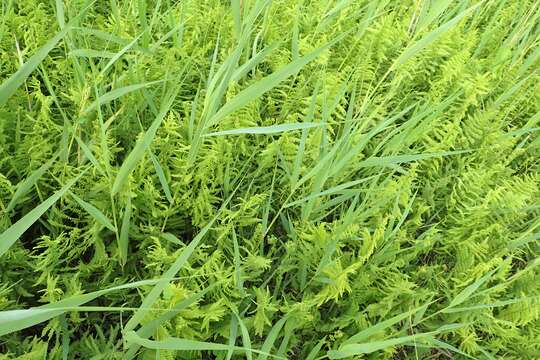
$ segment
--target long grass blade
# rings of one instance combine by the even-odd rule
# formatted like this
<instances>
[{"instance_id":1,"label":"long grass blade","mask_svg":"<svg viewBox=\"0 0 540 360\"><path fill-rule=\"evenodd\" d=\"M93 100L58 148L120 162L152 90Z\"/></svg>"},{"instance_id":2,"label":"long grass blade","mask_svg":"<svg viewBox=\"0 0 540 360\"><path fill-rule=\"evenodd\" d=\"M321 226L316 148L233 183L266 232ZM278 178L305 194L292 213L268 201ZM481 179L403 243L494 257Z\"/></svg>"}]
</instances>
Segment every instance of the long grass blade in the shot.
<instances>
[{"instance_id":1,"label":"long grass blade","mask_svg":"<svg viewBox=\"0 0 540 360\"><path fill-rule=\"evenodd\" d=\"M32 210L2 233L0 236L0 256L4 255L9 249L24 233L28 229L57 201L84 175L84 172L79 175L70 181L54 194Z\"/></svg>"}]
</instances>

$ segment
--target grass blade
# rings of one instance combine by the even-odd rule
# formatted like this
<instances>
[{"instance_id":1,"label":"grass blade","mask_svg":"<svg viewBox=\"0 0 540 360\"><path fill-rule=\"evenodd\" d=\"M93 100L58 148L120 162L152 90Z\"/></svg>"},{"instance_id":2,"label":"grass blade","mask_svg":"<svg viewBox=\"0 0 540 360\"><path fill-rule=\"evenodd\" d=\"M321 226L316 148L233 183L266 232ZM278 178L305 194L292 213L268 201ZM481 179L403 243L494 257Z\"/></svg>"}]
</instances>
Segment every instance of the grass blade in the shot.
<instances>
[{"instance_id":1,"label":"grass blade","mask_svg":"<svg viewBox=\"0 0 540 360\"><path fill-rule=\"evenodd\" d=\"M132 211L131 206L131 198L128 194L127 198L121 225L120 234L118 239L119 243L119 249L121 261L122 264L125 264L127 260L127 256L129 244L129 237L131 214Z\"/></svg>"},{"instance_id":2,"label":"grass blade","mask_svg":"<svg viewBox=\"0 0 540 360\"><path fill-rule=\"evenodd\" d=\"M14 209L20 199L26 195L36 183L39 178L49 169L54 162L58 156L58 152L53 158L48 161L35 171L29 176L24 180L18 184L17 189L14 194L6 209L6 212L9 212Z\"/></svg>"},{"instance_id":3,"label":"grass blade","mask_svg":"<svg viewBox=\"0 0 540 360\"><path fill-rule=\"evenodd\" d=\"M462 303L471 297L472 294L481 286L491 278L491 276L500 268L495 268L483 276L478 279L473 283L464 289L456 296L453 299L446 309L442 310L445 312L449 309L454 307Z\"/></svg>"},{"instance_id":4,"label":"grass blade","mask_svg":"<svg viewBox=\"0 0 540 360\"><path fill-rule=\"evenodd\" d=\"M158 129L173 103L178 89L168 96L168 98L164 102L159 113L148 130L146 132L144 136L135 146L123 163L115 179L112 189L112 194L116 195L127 180L128 176L143 156L150 145Z\"/></svg>"},{"instance_id":5,"label":"grass blade","mask_svg":"<svg viewBox=\"0 0 540 360\"><path fill-rule=\"evenodd\" d=\"M87 49L77 49L70 51L68 55L71 56L89 58L113 58L115 55L115 53L103 50Z\"/></svg>"},{"instance_id":6,"label":"grass blade","mask_svg":"<svg viewBox=\"0 0 540 360\"><path fill-rule=\"evenodd\" d=\"M38 307L34 308L18 310L9 310L0 312L0 336L1 336L33 326L58 316L66 312L65 308L74 308L93 300L99 297L115 291L156 284L157 280L144 280L130 283L102 290L75 296Z\"/></svg>"},{"instance_id":7,"label":"grass blade","mask_svg":"<svg viewBox=\"0 0 540 360\"><path fill-rule=\"evenodd\" d=\"M83 172L75 178L70 181L58 191L19 220L0 235L0 256L6 253L9 249L24 233L35 222L58 200L80 179L85 172Z\"/></svg>"},{"instance_id":8,"label":"grass blade","mask_svg":"<svg viewBox=\"0 0 540 360\"><path fill-rule=\"evenodd\" d=\"M325 123L317 123L307 122L305 123L296 123L282 124L264 127L252 127L221 131L217 132L210 133L203 135L206 137L218 136L231 135L254 134L258 134L267 135L297 130L312 128L316 127L325 126Z\"/></svg>"},{"instance_id":9,"label":"grass blade","mask_svg":"<svg viewBox=\"0 0 540 360\"><path fill-rule=\"evenodd\" d=\"M266 92L270 90L289 77L298 72L306 65L317 58L323 52L343 39L349 33L346 32L325 45L320 47L309 54L292 62L279 70L253 84L239 93L222 107L209 121L208 126L211 126L219 122L219 121L235 111L246 105Z\"/></svg>"},{"instance_id":10,"label":"grass blade","mask_svg":"<svg viewBox=\"0 0 540 360\"><path fill-rule=\"evenodd\" d=\"M454 26L461 20L466 16L482 5L485 0L483 0L476 4L463 11L459 14L444 24L433 30L415 42L410 46L406 48L394 62L389 70L394 70L403 64L422 50L431 44Z\"/></svg>"},{"instance_id":11,"label":"grass blade","mask_svg":"<svg viewBox=\"0 0 540 360\"><path fill-rule=\"evenodd\" d=\"M170 187L169 186L165 175L163 169L155 155L150 151L149 150L149 154L157 174L160 182L162 186L167 199L171 205L174 201L170 191Z\"/></svg>"},{"instance_id":12,"label":"grass blade","mask_svg":"<svg viewBox=\"0 0 540 360\"><path fill-rule=\"evenodd\" d=\"M8 100L23 83L26 79L40 64L46 57L51 50L65 37L71 26L66 26L51 39L41 48L26 62L21 66L17 72L12 75L0 85L0 106L4 105Z\"/></svg>"},{"instance_id":13,"label":"grass blade","mask_svg":"<svg viewBox=\"0 0 540 360\"><path fill-rule=\"evenodd\" d=\"M110 230L116 233L116 228L112 223L98 208L82 199L70 191L69 193L83 209L91 215L96 221Z\"/></svg>"},{"instance_id":14,"label":"grass blade","mask_svg":"<svg viewBox=\"0 0 540 360\"><path fill-rule=\"evenodd\" d=\"M127 86L116 89L109 92L100 96L97 100L90 104L83 112L83 114L89 113L90 111L94 110L99 106L106 104L132 92L163 82L163 80L155 81L137 84Z\"/></svg>"}]
</instances>

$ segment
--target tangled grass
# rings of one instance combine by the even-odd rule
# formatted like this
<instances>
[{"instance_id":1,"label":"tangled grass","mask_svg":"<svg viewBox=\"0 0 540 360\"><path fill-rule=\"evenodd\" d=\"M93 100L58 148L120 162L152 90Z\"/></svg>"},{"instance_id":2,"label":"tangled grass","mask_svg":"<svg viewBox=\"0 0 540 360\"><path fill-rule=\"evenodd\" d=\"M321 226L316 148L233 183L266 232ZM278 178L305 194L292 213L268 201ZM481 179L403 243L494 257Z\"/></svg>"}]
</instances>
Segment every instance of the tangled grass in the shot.
<instances>
[{"instance_id":1,"label":"tangled grass","mask_svg":"<svg viewBox=\"0 0 540 360\"><path fill-rule=\"evenodd\" d=\"M363 359L538 359L540 352L540 6L537 0L306 1L302 0L142 0L2 1L0 28L0 296L0 359Z\"/></svg>"}]
</instances>

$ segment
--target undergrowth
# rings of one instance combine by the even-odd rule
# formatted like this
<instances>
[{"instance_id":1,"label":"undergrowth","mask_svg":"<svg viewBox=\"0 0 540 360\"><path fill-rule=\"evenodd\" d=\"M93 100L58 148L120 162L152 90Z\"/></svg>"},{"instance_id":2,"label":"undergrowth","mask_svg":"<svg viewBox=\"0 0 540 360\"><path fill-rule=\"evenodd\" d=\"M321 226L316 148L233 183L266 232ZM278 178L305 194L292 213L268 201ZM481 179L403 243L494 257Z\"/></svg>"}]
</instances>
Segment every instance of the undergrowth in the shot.
<instances>
[{"instance_id":1,"label":"undergrowth","mask_svg":"<svg viewBox=\"0 0 540 360\"><path fill-rule=\"evenodd\" d=\"M540 3L535 0L302 1L278 0L2 1L0 24L0 359L362 359L536 359L540 357L540 46Z\"/></svg>"}]
</instances>

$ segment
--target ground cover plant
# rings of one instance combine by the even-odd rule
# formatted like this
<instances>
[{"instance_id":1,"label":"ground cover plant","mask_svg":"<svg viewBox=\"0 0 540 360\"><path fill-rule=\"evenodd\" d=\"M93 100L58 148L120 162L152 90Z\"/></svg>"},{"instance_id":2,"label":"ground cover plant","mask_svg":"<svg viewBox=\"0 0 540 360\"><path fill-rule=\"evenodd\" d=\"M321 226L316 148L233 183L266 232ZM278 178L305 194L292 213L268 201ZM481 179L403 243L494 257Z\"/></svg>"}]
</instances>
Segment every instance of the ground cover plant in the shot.
<instances>
[{"instance_id":1,"label":"ground cover plant","mask_svg":"<svg viewBox=\"0 0 540 360\"><path fill-rule=\"evenodd\" d=\"M535 359L540 358L540 3L535 0L409 0L405 1L299 0L80 0L60 1L2 0L0 23L0 359Z\"/></svg>"}]
</instances>

